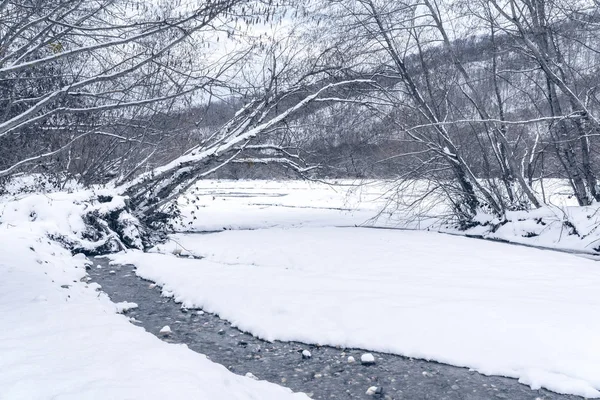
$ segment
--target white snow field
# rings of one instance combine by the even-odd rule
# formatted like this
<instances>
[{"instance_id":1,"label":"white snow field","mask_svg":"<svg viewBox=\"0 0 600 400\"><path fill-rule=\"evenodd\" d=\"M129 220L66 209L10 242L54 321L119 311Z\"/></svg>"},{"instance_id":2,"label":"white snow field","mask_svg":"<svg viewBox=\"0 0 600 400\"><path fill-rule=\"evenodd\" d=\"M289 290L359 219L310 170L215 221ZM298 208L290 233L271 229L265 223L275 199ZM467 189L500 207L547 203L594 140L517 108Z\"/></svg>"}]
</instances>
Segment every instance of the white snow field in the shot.
<instances>
[{"instance_id":1,"label":"white snow field","mask_svg":"<svg viewBox=\"0 0 600 400\"><path fill-rule=\"evenodd\" d=\"M423 228L438 220L425 205L419 215L413 209L409 214L392 206L385 212L381 212L394 195L391 182L379 181L330 181L335 184L317 182L291 180L275 181L261 181L202 180L198 182L189 194L180 198L179 202L185 222L177 228L182 231L219 231L225 229L252 229L282 226L353 226L357 225L374 226L399 226L415 228ZM443 206L438 206L435 210L436 214L443 212ZM406 192L404 197L411 197Z\"/></svg>"},{"instance_id":2,"label":"white snow field","mask_svg":"<svg viewBox=\"0 0 600 400\"><path fill-rule=\"evenodd\" d=\"M448 226L444 217L449 215L445 201L435 196L407 209L397 203L410 204L430 188L425 181L415 181L397 194L394 182L378 180L353 181L349 180L331 181L327 183L304 181L261 181L201 180L186 196L182 196L179 201L184 219L178 230L183 232L196 231L219 231L225 229L253 229L275 227L371 226L440 231L463 235L467 234L534 246L574 251L591 254L600 251L600 204L580 208L570 194L566 182L556 179L547 179L544 184L546 195L551 204L533 211L508 211L504 224L497 225L500 221L491 215L481 214L476 217L482 224L465 231L457 231L452 225ZM578 234L571 233L574 228Z\"/></svg>"},{"instance_id":3,"label":"white snow field","mask_svg":"<svg viewBox=\"0 0 600 400\"><path fill-rule=\"evenodd\" d=\"M179 234L147 255L133 250L115 256L116 261L136 263L140 275L162 284L165 295L172 295L189 306L200 306L261 337L381 350L471 367L481 372L515 377L534 388L542 386L558 392L600 397L599 282L598 263L569 255L424 232L353 228L358 225L427 227L436 222L439 205L426 206L422 215L384 214L373 220L391 195L377 182L356 188L301 182L260 182L203 181L195 192L181 200L187 230L257 229L213 234ZM235 375L184 346L164 343L118 314L134 304L113 304L95 285L86 283L84 256L72 256L48 236L61 236L85 246L83 213L94 209L110 210L121 205L124 199L116 195L111 203L91 203L92 191L67 193L9 196L0 199L0 340L0 400L133 399L307 399L279 386ZM533 232L540 236L526 235L556 247L592 246L598 239L595 208L572 208L565 211L581 217L580 232L586 232L585 240L563 232L559 209L554 222L544 225L515 212L512 222L502 227L502 235L509 237ZM182 258L190 253L206 257L200 260Z\"/></svg>"},{"instance_id":4,"label":"white snow field","mask_svg":"<svg viewBox=\"0 0 600 400\"><path fill-rule=\"evenodd\" d=\"M218 314L240 328L264 339L294 340L311 343L356 347L433 360L474 369L482 373L513 377L534 388L544 387L557 392L600 398L600 320L596 317L600 306L600 263L566 254L430 232L348 227L358 223L370 211L366 205L356 213L340 210L340 197L327 200L322 187L314 191L263 186L255 182L205 182L211 195L199 195L197 219L191 223L198 230L249 228L253 230L231 230L209 234L176 234L169 242L154 249L154 253L128 252L112 256L115 262L136 264L138 275L162 284L164 294L184 303L185 307L199 307ZM205 257L201 259L185 259L188 254ZM277 190L285 195L272 196ZM286 214L284 208L296 210Z\"/></svg>"},{"instance_id":5,"label":"white snow field","mask_svg":"<svg viewBox=\"0 0 600 400\"><path fill-rule=\"evenodd\" d=\"M295 394L280 386L235 375L222 366L212 362L182 345L168 344L130 323L125 316L117 314L124 307L110 302L108 297L96 291L97 285L85 283L85 256L72 256L59 245L47 239L46 234L60 232L74 235L82 225L80 199L89 198L90 192L72 195L60 194L27 197L19 201L6 201L0 204L0 319L0 400L84 400L167 399L254 400L309 399L303 394Z\"/></svg>"}]
</instances>

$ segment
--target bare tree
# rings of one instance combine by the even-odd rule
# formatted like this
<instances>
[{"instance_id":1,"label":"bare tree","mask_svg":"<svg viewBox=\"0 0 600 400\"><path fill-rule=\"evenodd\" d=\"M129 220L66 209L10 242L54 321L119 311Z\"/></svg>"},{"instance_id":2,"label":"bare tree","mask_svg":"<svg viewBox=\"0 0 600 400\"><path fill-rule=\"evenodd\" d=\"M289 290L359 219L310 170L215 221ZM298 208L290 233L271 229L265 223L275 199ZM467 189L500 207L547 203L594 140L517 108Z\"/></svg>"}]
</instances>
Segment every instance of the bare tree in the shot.
<instances>
[{"instance_id":1,"label":"bare tree","mask_svg":"<svg viewBox=\"0 0 600 400\"><path fill-rule=\"evenodd\" d=\"M493 0L484 3L483 8L487 10L486 17L495 29L514 39L519 44L518 51L535 62L542 73L545 81L543 89L548 103L547 115L553 117L553 121L549 129L556 152L572 185L576 197L581 205L587 205L600 199L597 187L596 173L592 167L591 154L591 138L596 135L600 127L590 100L590 88L581 87L577 83L589 72L589 65L582 65L581 58L574 57L568 61L563 51L572 43L579 43L579 51L596 53L595 43L589 39L598 33L594 23L595 13L594 8L588 9L582 4L578 5L551 0L515 1L500 2Z\"/></svg>"},{"instance_id":2,"label":"bare tree","mask_svg":"<svg viewBox=\"0 0 600 400\"><path fill-rule=\"evenodd\" d=\"M304 175L318 167L318 165L308 165L295 147L291 148L285 138L291 123L311 107L322 108L351 97L351 93L373 87L375 81L358 77L349 77L327 66L321 53L312 58L297 43L276 40L272 45L267 47L264 52L265 62L260 69L252 69L258 80L248 81L247 103L225 124L187 150L185 154L166 164L123 184L123 190L131 199L132 207L140 219L154 219L156 212L162 209L187 190L199 179L209 176L230 163L275 164L290 169L299 175Z\"/></svg>"},{"instance_id":3,"label":"bare tree","mask_svg":"<svg viewBox=\"0 0 600 400\"><path fill-rule=\"evenodd\" d=\"M545 176L567 177L580 204L585 205L597 200L597 181L594 169L595 139L599 132L595 115L598 59L596 48L597 8L581 4L571 5L558 0L520 1L443 2L434 0L391 2L373 0L331 1L324 14L333 21L330 29L317 28L323 37L333 43L344 55L343 65L365 75L371 74L379 84L378 90L353 98L357 108L366 106L372 120L384 121L397 142L407 143L394 155L386 154L381 161L410 160L398 176L408 180L420 178L438 182L440 190L467 221L481 209L502 216L506 210L543 206L544 196L532 187Z\"/></svg>"},{"instance_id":4,"label":"bare tree","mask_svg":"<svg viewBox=\"0 0 600 400\"><path fill-rule=\"evenodd\" d=\"M219 57L207 47L236 21L235 9L243 4L250 13L259 3L242 0L220 0L194 3L182 3L106 0L92 2L79 0L35 0L13 1L8 0L0 2L0 101L3 110L0 120L0 140L3 148L10 149L22 142L24 136L31 151L5 152L0 160L0 178L32 164L46 166L58 155L74 149L74 144L91 137L135 143L147 142L148 128L139 125L158 112L166 112L184 106L183 100L205 95L226 82L227 72L236 66L247 52L235 52ZM110 144L104 151L111 153ZM130 132L138 132L131 138Z\"/></svg>"}]
</instances>

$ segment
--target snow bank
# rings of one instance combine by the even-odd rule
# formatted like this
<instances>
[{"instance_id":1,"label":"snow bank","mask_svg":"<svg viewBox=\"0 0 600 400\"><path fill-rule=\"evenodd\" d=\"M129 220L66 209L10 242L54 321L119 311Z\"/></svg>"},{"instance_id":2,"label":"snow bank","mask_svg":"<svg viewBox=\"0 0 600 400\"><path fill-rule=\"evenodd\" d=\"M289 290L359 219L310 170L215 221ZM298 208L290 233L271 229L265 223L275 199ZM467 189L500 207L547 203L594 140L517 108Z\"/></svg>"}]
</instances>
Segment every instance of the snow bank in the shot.
<instances>
[{"instance_id":1,"label":"snow bank","mask_svg":"<svg viewBox=\"0 0 600 400\"><path fill-rule=\"evenodd\" d=\"M596 318L600 305L600 266L590 260L565 254L427 232L353 228L317 228L273 229L250 231L229 231L213 234L175 235L176 244L206 258L199 260L187 260L173 255L132 252L113 256L115 262L136 264L139 275L163 285L164 294L171 293L187 307L199 307L218 314L240 328L263 338L354 347L399 354L473 368L482 373L518 378L533 388L544 387L557 392L600 398L600 320Z\"/></svg>"},{"instance_id":2,"label":"snow bank","mask_svg":"<svg viewBox=\"0 0 600 400\"><path fill-rule=\"evenodd\" d=\"M535 210L525 211L507 212L506 219L502 221L485 216L480 216L479 222L482 224L459 234L467 234L478 235L485 238L502 240L532 246L574 251L591 254L600 254L600 204L592 206L567 206L563 207L547 206ZM453 229L449 231L456 233Z\"/></svg>"},{"instance_id":3,"label":"snow bank","mask_svg":"<svg viewBox=\"0 0 600 400\"><path fill-rule=\"evenodd\" d=\"M125 316L116 314L119 308L104 295L97 292L97 285L85 283L86 257L74 256L46 236L48 232L77 237L84 227L81 217L89 192L70 195L33 196L0 205L0 241L3 250L0 254L0 319L3 325L0 338L0 400L158 399L234 399L239 400L262 399L307 399L304 394L293 394L287 389L265 382L259 382L234 374L181 345L168 344L128 322Z\"/></svg>"},{"instance_id":4,"label":"snow bank","mask_svg":"<svg viewBox=\"0 0 600 400\"><path fill-rule=\"evenodd\" d=\"M129 247L143 248L140 226L139 221L126 210L126 198L115 191L109 189L80 191L71 193L60 192L44 194L34 194L16 199L14 197L0 202L0 226L27 229L54 239L73 250L96 254L102 252L114 251Z\"/></svg>"}]
</instances>

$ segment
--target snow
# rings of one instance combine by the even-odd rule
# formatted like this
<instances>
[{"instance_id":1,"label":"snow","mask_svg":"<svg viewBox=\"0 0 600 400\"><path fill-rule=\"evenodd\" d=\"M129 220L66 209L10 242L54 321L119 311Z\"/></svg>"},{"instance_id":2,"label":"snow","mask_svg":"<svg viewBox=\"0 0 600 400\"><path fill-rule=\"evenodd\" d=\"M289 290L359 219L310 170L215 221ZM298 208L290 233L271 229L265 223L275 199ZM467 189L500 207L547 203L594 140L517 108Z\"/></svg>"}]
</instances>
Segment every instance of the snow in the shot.
<instances>
[{"instance_id":1,"label":"snow","mask_svg":"<svg viewBox=\"0 0 600 400\"><path fill-rule=\"evenodd\" d=\"M10 198L0 201L0 222L7 228L16 228L22 230L29 230L39 236L58 237L78 245L81 249L90 249L96 244L87 238L88 228L83 219L84 214L95 213L106 214L123 207L125 203L125 198L108 189L101 190L89 190L70 193L60 192L44 194L34 194L19 198ZM106 196L112 199L107 202L98 202L98 196Z\"/></svg>"},{"instance_id":2,"label":"snow","mask_svg":"<svg viewBox=\"0 0 600 400\"><path fill-rule=\"evenodd\" d=\"M0 320L6 328L0 331L0 400L157 399L189 399L193 398L238 400L265 399L308 399L304 394L294 394L287 389L262 381L255 381L232 373L183 345L168 344L130 323L127 317L117 313L125 304L116 305L98 291L99 285L86 282L85 266L90 262L82 255L71 256L69 252L47 237L47 233L57 233L77 238L83 225L81 216L86 206L82 201L89 197L90 193L56 194L46 196L32 195L19 200L0 203L0 241L5 251L0 252Z\"/></svg>"},{"instance_id":3,"label":"snow","mask_svg":"<svg viewBox=\"0 0 600 400\"><path fill-rule=\"evenodd\" d=\"M506 222L493 231L487 227L476 227L465 233L479 234L486 238L503 240L528 245L548 248L568 250L592 254L597 254L600 247L600 232L598 228L600 224L599 204L591 206L572 206L564 207L548 206L536 210L507 212Z\"/></svg>"},{"instance_id":4,"label":"snow","mask_svg":"<svg viewBox=\"0 0 600 400\"><path fill-rule=\"evenodd\" d=\"M112 256L115 262L136 264L138 275L162 285L165 294L171 294L186 307L203 309L221 316L243 330L265 339L366 349L437 361L471 368L482 373L518 378L525 384L588 397L600 397L600 342L597 338L600 322L595 316L600 308L600 269L594 261L566 254L436 233L362 228L274 228L245 231L227 231L211 234L177 234L172 239L204 259L191 260L175 257L165 248L165 254L133 252Z\"/></svg>"},{"instance_id":5,"label":"snow","mask_svg":"<svg viewBox=\"0 0 600 400\"><path fill-rule=\"evenodd\" d=\"M75 181L71 180L58 179L40 174L29 174L25 175L16 175L11 177L5 178L7 181L3 182L2 189L0 192L0 199L9 199L18 196L29 195L33 193L49 193L61 191L67 191L72 192L78 190L83 190L83 187Z\"/></svg>"},{"instance_id":6,"label":"snow","mask_svg":"<svg viewBox=\"0 0 600 400\"><path fill-rule=\"evenodd\" d=\"M257 381L259 380L255 375L250 372L248 372L245 374L245 378L246 377L253 380Z\"/></svg>"},{"instance_id":7,"label":"snow","mask_svg":"<svg viewBox=\"0 0 600 400\"><path fill-rule=\"evenodd\" d=\"M117 313L123 313L129 310L133 309L138 308L138 304L133 302L130 302L125 301L121 302L115 303Z\"/></svg>"},{"instance_id":8,"label":"snow","mask_svg":"<svg viewBox=\"0 0 600 400\"><path fill-rule=\"evenodd\" d=\"M439 222L444 205L416 210L380 213L382 206L390 207L389 183L369 182L361 186L332 186L310 182L259 182L203 181L182 200L184 223L178 228L199 231L220 231L224 229L257 229L205 235L179 234L147 254L135 251L113 256L116 261L136 263L139 275L159 283L165 295L172 295L186 307L201 308L224 317L242 329L269 340L289 340L394 353L468 367L481 373L514 377L531 387L600 398L600 321L595 317L600 305L600 271L594 262L565 254L426 232L355 228L359 226L426 228L456 232ZM85 278L86 257L71 255L48 237L62 236L86 246L84 212L105 212L122 207L125 199L106 189L61 193L0 198L0 242L8 251L0 253L0 319L7 328L0 333L0 400L140 398L277 399L308 398L272 384L235 375L182 345L168 344L130 323L122 313L133 304L114 304ZM593 253L600 240L598 206L573 207L571 198L547 188L554 205L530 212L509 212L505 223L495 230L480 225L466 233L516 242ZM113 197L107 204L91 201L101 192ZM492 217L480 214L481 223L499 223Z\"/></svg>"},{"instance_id":9,"label":"snow","mask_svg":"<svg viewBox=\"0 0 600 400\"><path fill-rule=\"evenodd\" d=\"M204 232L238 229L262 229L272 227L304 227L355 226L429 230L462 235L472 235L535 246L596 254L600 244L600 204L584 207L575 206L576 202L570 194L567 182L559 179L546 179L544 183L546 198L550 205L531 211L508 211L504 222L488 214L478 214L475 219L483 224L466 231L459 231L444 218L449 215L448 206L443 198L433 195L430 199L408 209L400 205L412 203L430 189L430 185L422 180L408 183L397 192L397 183L390 181L365 180L361 181L339 180L326 182L294 181L254 181L200 180L188 194L180 198L179 203L184 219L176 228L183 232L195 231ZM183 256L200 256L180 247L170 246L171 251ZM570 224L576 227L578 234L571 234ZM539 181L534 187L539 191Z\"/></svg>"},{"instance_id":10,"label":"snow","mask_svg":"<svg viewBox=\"0 0 600 400\"><path fill-rule=\"evenodd\" d=\"M376 218L387 200L383 195L386 185L380 181L359 182L347 181L335 181L339 186L307 181L214 181L209 180L198 182L190 193L180 198L179 202L185 222L178 229L182 231L220 231L226 229L255 229L269 227L296 226L353 226L373 223L371 219ZM389 215L380 216L381 224L389 220Z\"/></svg>"},{"instance_id":11,"label":"snow","mask_svg":"<svg viewBox=\"0 0 600 400\"><path fill-rule=\"evenodd\" d=\"M163 335L168 335L173 332L172 331L170 327L171 326L165 325L167 326L163 326L160 330L159 333Z\"/></svg>"}]
</instances>

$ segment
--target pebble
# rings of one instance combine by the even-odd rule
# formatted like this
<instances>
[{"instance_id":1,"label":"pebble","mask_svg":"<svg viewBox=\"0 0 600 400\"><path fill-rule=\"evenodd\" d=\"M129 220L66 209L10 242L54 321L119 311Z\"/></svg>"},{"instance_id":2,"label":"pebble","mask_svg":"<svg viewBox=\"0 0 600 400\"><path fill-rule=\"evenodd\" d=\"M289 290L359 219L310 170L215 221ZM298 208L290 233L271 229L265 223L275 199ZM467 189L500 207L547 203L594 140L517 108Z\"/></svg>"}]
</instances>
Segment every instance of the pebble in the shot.
<instances>
[{"instance_id":1,"label":"pebble","mask_svg":"<svg viewBox=\"0 0 600 400\"><path fill-rule=\"evenodd\" d=\"M348 364L349 363L353 363L355 362L355 358L353 356L349 356L347 359Z\"/></svg>"},{"instance_id":2,"label":"pebble","mask_svg":"<svg viewBox=\"0 0 600 400\"><path fill-rule=\"evenodd\" d=\"M374 356L370 353L366 353L361 356L361 363L364 365L370 365L375 364L375 360Z\"/></svg>"},{"instance_id":3,"label":"pebble","mask_svg":"<svg viewBox=\"0 0 600 400\"><path fill-rule=\"evenodd\" d=\"M372 386L368 388L366 392L366 395L372 396L376 394L380 394L381 393L381 389L376 386Z\"/></svg>"},{"instance_id":4,"label":"pebble","mask_svg":"<svg viewBox=\"0 0 600 400\"><path fill-rule=\"evenodd\" d=\"M168 335L173 332L172 331L171 328L167 325L160 329L159 333L166 336L167 335Z\"/></svg>"},{"instance_id":5,"label":"pebble","mask_svg":"<svg viewBox=\"0 0 600 400\"><path fill-rule=\"evenodd\" d=\"M255 380L259 380L255 375L250 372L248 372L244 375L248 378Z\"/></svg>"},{"instance_id":6,"label":"pebble","mask_svg":"<svg viewBox=\"0 0 600 400\"><path fill-rule=\"evenodd\" d=\"M459 390L459 386L457 385L452 385L451 388L453 390Z\"/></svg>"},{"instance_id":7,"label":"pebble","mask_svg":"<svg viewBox=\"0 0 600 400\"><path fill-rule=\"evenodd\" d=\"M305 359L310 359L312 356L311 352L307 350L303 350L302 353L302 358Z\"/></svg>"},{"instance_id":8,"label":"pebble","mask_svg":"<svg viewBox=\"0 0 600 400\"><path fill-rule=\"evenodd\" d=\"M149 284L148 288L151 289L155 288L157 286L156 283L151 283L153 284Z\"/></svg>"},{"instance_id":9,"label":"pebble","mask_svg":"<svg viewBox=\"0 0 600 400\"><path fill-rule=\"evenodd\" d=\"M116 274L116 271L112 270L108 272L110 273L108 274Z\"/></svg>"}]
</instances>

